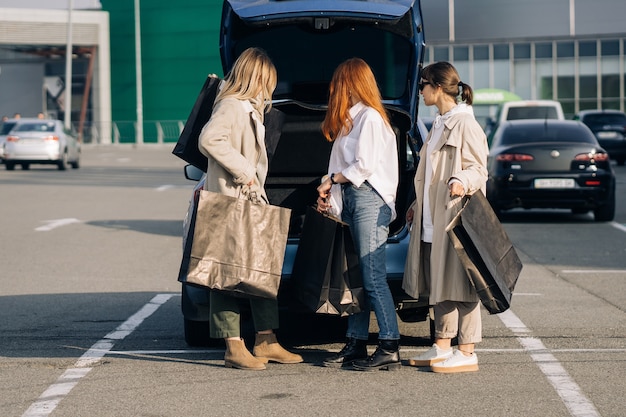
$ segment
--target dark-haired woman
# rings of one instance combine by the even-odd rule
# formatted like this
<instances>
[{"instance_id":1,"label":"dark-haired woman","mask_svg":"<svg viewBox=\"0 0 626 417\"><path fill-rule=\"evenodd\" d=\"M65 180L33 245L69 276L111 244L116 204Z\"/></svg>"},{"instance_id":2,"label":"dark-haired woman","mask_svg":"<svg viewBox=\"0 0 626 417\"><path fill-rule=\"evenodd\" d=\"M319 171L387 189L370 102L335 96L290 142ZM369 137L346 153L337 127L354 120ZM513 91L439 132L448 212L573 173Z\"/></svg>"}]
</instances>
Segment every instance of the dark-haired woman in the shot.
<instances>
[{"instance_id":1,"label":"dark-haired woman","mask_svg":"<svg viewBox=\"0 0 626 417\"><path fill-rule=\"evenodd\" d=\"M462 82L456 69L449 62L436 62L423 69L419 86L425 104L437 107L438 113L426 141L420 151L420 163L414 180L416 195L416 200L407 212L407 221L413 225L403 284L404 290L414 298L427 295L434 312L435 342L428 351L409 360L409 366L430 366L433 372L450 373L478 371L478 360L473 348L482 338L481 312L479 299L469 280L447 235L445 228L462 207L463 196L485 191L487 176L486 164L488 152L486 137L480 125L475 119L472 108L473 92L470 86ZM458 336L458 349L452 349L451 339Z\"/></svg>"}]
</instances>

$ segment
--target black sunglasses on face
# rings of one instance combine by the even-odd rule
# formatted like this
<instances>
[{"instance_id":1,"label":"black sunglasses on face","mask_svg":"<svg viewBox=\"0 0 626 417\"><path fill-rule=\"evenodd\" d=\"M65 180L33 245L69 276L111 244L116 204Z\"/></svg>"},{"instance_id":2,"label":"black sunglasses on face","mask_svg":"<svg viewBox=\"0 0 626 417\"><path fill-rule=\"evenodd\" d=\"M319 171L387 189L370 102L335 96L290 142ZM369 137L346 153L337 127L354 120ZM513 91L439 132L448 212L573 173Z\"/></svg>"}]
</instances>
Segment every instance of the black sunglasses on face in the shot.
<instances>
[{"instance_id":1,"label":"black sunglasses on face","mask_svg":"<svg viewBox=\"0 0 626 417\"><path fill-rule=\"evenodd\" d=\"M435 87L435 86L432 82L426 81L421 81L423 82L419 82L418 85L419 91L422 91L425 87L427 85L431 85L429 86Z\"/></svg>"}]
</instances>

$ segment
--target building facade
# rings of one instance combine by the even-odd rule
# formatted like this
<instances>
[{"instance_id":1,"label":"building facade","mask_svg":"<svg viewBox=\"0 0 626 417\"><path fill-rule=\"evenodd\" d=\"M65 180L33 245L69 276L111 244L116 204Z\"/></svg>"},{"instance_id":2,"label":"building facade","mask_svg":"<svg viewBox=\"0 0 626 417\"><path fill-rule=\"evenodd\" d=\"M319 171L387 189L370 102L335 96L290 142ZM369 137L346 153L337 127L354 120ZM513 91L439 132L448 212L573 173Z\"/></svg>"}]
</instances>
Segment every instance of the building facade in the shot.
<instances>
[{"instance_id":1,"label":"building facade","mask_svg":"<svg viewBox=\"0 0 626 417\"><path fill-rule=\"evenodd\" d=\"M455 0L422 0L427 44L426 63L444 60L452 62L459 71L462 79L475 89L496 88L510 91L525 99L552 99L560 101L568 118L580 110L601 108L624 110L626 105L625 70L626 14L626 2L619 0L474 0L470 2ZM428 114L433 109L424 109L423 114Z\"/></svg>"},{"instance_id":2,"label":"building facade","mask_svg":"<svg viewBox=\"0 0 626 417\"><path fill-rule=\"evenodd\" d=\"M598 108L625 110L626 105L625 67L626 19L626 2L622 0L421 0L426 40L425 64L441 60L451 61L458 69L463 80L475 89L495 88L511 92L524 99L554 99L561 102L568 118L579 110ZM88 8L74 13L74 45L86 48L96 46L97 53L90 91L85 92L90 53L75 53L72 84L75 97L72 101L73 121L78 119L83 96L88 98L87 117L95 133L92 140L99 142L135 142L138 114L142 113L145 142L175 141L208 73L223 75L219 52L219 37L222 0L159 0L141 1L138 22L135 17L133 0L75 0L76 7ZM50 115L58 115L56 97L50 98L45 89L54 86L54 79L63 78L63 55L41 54L38 50L63 51L67 24L67 0L0 0L0 113L10 115L14 112L33 115L45 109ZM140 31L140 72L136 66L135 32ZM478 116L493 114L494 108L476 108ZM421 106L420 115L432 115L436 109ZM137 90L139 81L142 93L142 107L138 109Z\"/></svg>"}]
</instances>

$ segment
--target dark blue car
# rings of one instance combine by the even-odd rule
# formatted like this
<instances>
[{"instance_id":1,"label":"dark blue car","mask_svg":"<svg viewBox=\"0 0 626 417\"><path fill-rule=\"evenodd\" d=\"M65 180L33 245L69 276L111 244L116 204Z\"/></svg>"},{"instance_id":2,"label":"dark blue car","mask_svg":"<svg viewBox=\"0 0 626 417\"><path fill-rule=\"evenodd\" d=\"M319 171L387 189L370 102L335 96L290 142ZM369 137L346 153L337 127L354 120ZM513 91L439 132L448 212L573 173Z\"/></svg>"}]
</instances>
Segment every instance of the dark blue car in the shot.
<instances>
[{"instance_id":1,"label":"dark blue car","mask_svg":"<svg viewBox=\"0 0 626 417\"><path fill-rule=\"evenodd\" d=\"M426 301L412 299L402 291L401 286L409 238L405 217L406 210L413 199L413 178L415 171L415 155L422 141L418 126L418 80L424 52L424 34L419 0L328 0L254 1L226 0L223 5L220 49L224 73L228 72L238 55L248 47L260 47L267 51L278 71L278 85L274 94L273 108L282 115L278 133L268 126L266 136L280 139L268 144L270 164L266 187L270 203L290 208L292 215L278 304L288 305L290 277L306 208L314 204L317 197L316 188L327 169L331 146L321 134L320 126L325 114L330 80L336 67L347 58L360 57L371 66L376 76L397 137L400 181L397 197L397 218L391 226L387 249L387 275L397 305L399 317L406 321L419 321L427 319L428 307ZM189 345L202 345L208 343L208 291L183 283L182 294L182 309L185 321L185 338ZM187 176L197 180L202 172L189 167ZM195 207L192 197L190 212Z\"/></svg>"}]
</instances>

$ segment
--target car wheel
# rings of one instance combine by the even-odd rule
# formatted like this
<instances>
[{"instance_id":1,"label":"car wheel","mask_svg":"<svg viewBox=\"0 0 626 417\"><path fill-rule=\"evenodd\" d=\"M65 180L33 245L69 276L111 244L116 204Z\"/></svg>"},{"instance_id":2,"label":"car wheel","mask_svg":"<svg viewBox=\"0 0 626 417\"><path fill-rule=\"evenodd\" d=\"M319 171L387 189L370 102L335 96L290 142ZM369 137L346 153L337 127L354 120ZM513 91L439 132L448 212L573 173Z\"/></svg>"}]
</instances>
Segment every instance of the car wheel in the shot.
<instances>
[{"instance_id":1,"label":"car wheel","mask_svg":"<svg viewBox=\"0 0 626 417\"><path fill-rule=\"evenodd\" d=\"M78 169L80 166L80 162L78 158L76 160L71 162L70 164L73 170L74 169Z\"/></svg>"},{"instance_id":2,"label":"car wheel","mask_svg":"<svg viewBox=\"0 0 626 417\"><path fill-rule=\"evenodd\" d=\"M6 170L7 170L11 171L15 169L15 164L11 162L6 162L5 160L5 164Z\"/></svg>"},{"instance_id":3,"label":"car wheel","mask_svg":"<svg viewBox=\"0 0 626 417\"><path fill-rule=\"evenodd\" d=\"M626 159L622 158L620 160L619 158L616 162L618 166L624 166L626 161Z\"/></svg>"},{"instance_id":4,"label":"car wheel","mask_svg":"<svg viewBox=\"0 0 626 417\"><path fill-rule=\"evenodd\" d=\"M184 319L184 326L185 340L188 345L192 347L215 347L223 345L223 340L219 339L214 339L209 336L209 321L195 321Z\"/></svg>"},{"instance_id":5,"label":"car wheel","mask_svg":"<svg viewBox=\"0 0 626 417\"><path fill-rule=\"evenodd\" d=\"M613 220L615 215L615 206L616 202L615 197L615 187L614 184L611 190L610 195L605 204L602 205L594 209L594 220L598 222L604 222Z\"/></svg>"},{"instance_id":6,"label":"car wheel","mask_svg":"<svg viewBox=\"0 0 626 417\"><path fill-rule=\"evenodd\" d=\"M68 158L67 153L68 152L64 152L61 159L57 162L58 170L59 170L63 171L67 169Z\"/></svg>"},{"instance_id":7,"label":"car wheel","mask_svg":"<svg viewBox=\"0 0 626 417\"><path fill-rule=\"evenodd\" d=\"M21 164L22 170L29 170L30 168L30 164L24 163L25 164Z\"/></svg>"}]
</instances>

